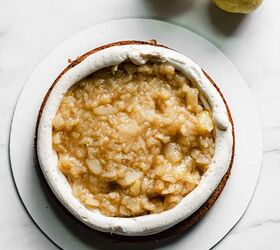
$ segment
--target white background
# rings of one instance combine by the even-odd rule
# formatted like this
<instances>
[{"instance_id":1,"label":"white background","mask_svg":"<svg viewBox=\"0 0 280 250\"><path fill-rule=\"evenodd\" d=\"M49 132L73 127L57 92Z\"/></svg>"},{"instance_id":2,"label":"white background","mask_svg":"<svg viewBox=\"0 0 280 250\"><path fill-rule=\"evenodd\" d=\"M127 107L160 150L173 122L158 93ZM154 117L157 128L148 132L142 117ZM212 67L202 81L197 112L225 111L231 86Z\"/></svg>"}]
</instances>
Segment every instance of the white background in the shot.
<instances>
[{"instance_id":1,"label":"white background","mask_svg":"<svg viewBox=\"0 0 280 250\"><path fill-rule=\"evenodd\" d=\"M266 0L259 10L248 16L227 14L213 7L208 0L141 0L65 1L42 1L38 0L22 1L9 1L1 0L0 5L0 174L0 194L2 198L0 205L0 249L57 249L34 225L21 204L14 185L10 169L8 153L8 135L13 111L18 96L25 81L36 65L55 47L61 42L78 31L103 21L123 17L152 17L161 18L186 27L205 37L223 51L239 70L249 85L258 103L263 130L264 142L264 159L262 171L255 195L246 213L238 224L222 242L215 249L280 249L280 197L279 193L280 159L280 113L278 109L280 100L280 2L275 0Z\"/></svg>"}]
</instances>

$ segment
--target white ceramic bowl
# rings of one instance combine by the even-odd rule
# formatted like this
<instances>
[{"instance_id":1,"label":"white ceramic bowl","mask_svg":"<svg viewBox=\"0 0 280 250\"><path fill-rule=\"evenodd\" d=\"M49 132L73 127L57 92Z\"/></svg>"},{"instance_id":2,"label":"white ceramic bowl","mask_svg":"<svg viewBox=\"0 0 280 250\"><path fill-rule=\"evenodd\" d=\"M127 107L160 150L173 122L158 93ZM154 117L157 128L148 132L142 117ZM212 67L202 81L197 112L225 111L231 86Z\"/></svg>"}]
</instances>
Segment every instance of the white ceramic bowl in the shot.
<instances>
[{"instance_id":1,"label":"white ceramic bowl","mask_svg":"<svg viewBox=\"0 0 280 250\"><path fill-rule=\"evenodd\" d=\"M41 109L38 119L36 143L38 160L43 173L51 189L60 202L79 220L90 227L103 232L107 232L130 236L141 236L158 233L171 227L189 217L205 203L220 184L223 177L231 166L234 147L234 142L233 127L229 112L220 92L206 76L200 67L187 57L171 49L153 44L143 42L131 41L125 41L104 46L90 51L73 62L60 74L51 87L44 100ZM122 63L124 61L129 60L136 64L143 64L152 57L157 58L163 61L167 61L188 78L196 82L198 88L204 95L207 99L210 105L216 125L215 152L212 163L209 168L203 176L199 184L193 191L183 198L181 202L171 209L157 214L153 214L130 218L109 217L102 214L98 211L90 211L79 202L72 194L71 187L66 178L57 166L58 161L56 152L52 148L52 121L58 109L61 99L66 91L78 81L92 73L102 68Z\"/></svg>"}]
</instances>

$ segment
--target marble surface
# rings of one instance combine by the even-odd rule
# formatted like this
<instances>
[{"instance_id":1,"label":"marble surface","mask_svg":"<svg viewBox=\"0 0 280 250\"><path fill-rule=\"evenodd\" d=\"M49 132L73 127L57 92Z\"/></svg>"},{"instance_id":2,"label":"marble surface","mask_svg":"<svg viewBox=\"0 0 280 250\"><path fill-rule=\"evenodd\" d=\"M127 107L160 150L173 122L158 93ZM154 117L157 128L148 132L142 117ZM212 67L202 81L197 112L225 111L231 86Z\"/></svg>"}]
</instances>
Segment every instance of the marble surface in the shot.
<instances>
[{"instance_id":1,"label":"marble surface","mask_svg":"<svg viewBox=\"0 0 280 250\"><path fill-rule=\"evenodd\" d=\"M153 17L163 19L184 26L206 38L223 51L239 70L247 82L258 104L263 131L264 149L263 167L254 197L245 214L235 228L214 249L280 249L280 196L278 192L280 185L279 179L280 173L280 117L278 109L280 102L280 2L273 0L264 0L264 4L255 13L245 16L228 14L216 9L208 0L118 0L94 1L89 0L79 1L54 0L48 1L39 0L13 1L1 0L0 5L0 155L0 193L2 200L0 207L0 235L1 249L57 249L38 229L32 222L21 203L14 185L10 168L8 150L9 131L13 112L18 97L25 81L36 65L55 47L66 38L79 31L100 22L116 18L129 17Z\"/></svg>"}]
</instances>

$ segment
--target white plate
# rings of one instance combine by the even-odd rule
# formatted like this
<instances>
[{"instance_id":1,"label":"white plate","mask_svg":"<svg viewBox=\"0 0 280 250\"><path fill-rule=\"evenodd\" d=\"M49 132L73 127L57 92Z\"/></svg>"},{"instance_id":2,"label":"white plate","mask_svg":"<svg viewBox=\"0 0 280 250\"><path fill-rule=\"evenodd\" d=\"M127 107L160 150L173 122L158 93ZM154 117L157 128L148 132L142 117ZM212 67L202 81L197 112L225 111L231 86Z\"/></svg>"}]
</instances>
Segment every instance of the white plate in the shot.
<instances>
[{"instance_id":1,"label":"white plate","mask_svg":"<svg viewBox=\"0 0 280 250\"><path fill-rule=\"evenodd\" d=\"M20 196L28 212L36 224L55 244L64 249L109 249L113 248L142 249L164 248L169 249L209 249L219 242L231 229L238 221L247 208L255 189L260 171L262 159L262 136L256 106L251 94L244 80L230 61L218 49L205 39L181 27L155 20L143 19L122 19L100 24L79 33L66 40L41 62L30 76L24 88L18 101L13 120L10 138L10 156L12 169L16 185ZM199 223L179 237L155 241L133 243L121 241L115 241L89 230L78 223L65 213L64 209L60 208L42 185L46 184L41 180L35 165L33 145L36 119L43 98L51 84L57 76L68 64L67 58L74 59L78 56L98 46L121 40L149 40L154 38L160 43L175 49L196 61L216 82L225 96L232 113L236 131L236 154L231 176L224 190L218 200Z\"/></svg>"}]
</instances>

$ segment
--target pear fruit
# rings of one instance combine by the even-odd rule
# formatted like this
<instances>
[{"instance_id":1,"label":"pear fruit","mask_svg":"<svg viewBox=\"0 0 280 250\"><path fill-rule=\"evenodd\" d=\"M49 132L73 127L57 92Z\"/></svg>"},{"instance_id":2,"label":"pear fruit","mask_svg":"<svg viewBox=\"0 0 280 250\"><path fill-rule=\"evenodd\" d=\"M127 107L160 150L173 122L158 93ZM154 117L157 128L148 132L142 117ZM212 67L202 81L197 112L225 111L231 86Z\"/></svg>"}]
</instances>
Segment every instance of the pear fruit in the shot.
<instances>
[{"instance_id":1,"label":"pear fruit","mask_svg":"<svg viewBox=\"0 0 280 250\"><path fill-rule=\"evenodd\" d=\"M213 0L214 3L220 8L228 12L235 13L240 13L245 14L250 13L257 9L261 4L264 1L262 0Z\"/></svg>"}]
</instances>

